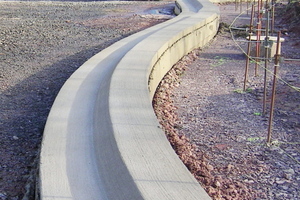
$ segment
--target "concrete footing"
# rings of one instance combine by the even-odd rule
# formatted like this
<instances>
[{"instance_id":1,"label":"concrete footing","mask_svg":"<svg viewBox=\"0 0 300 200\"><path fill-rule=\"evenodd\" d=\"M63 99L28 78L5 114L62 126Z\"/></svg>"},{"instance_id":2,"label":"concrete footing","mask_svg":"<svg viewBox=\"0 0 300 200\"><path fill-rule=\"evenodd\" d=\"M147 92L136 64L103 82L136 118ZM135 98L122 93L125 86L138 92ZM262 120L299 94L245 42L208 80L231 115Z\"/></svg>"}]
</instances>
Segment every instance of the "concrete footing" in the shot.
<instances>
[{"instance_id":1,"label":"concrete footing","mask_svg":"<svg viewBox=\"0 0 300 200\"><path fill-rule=\"evenodd\" d=\"M219 23L219 11L215 6L206 0L177 0L177 11L181 12L177 17L128 37L116 43L92 57L75 72L67 81L59 93L50 112L45 128L40 161L40 199L96 199L128 200L139 199L159 200L174 199L182 200L193 199L211 199L205 192L176 155L160 127L153 110L151 101L156 88L163 77L177 61L192 50L205 45L213 38L217 31Z\"/></svg>"}]
</instances>

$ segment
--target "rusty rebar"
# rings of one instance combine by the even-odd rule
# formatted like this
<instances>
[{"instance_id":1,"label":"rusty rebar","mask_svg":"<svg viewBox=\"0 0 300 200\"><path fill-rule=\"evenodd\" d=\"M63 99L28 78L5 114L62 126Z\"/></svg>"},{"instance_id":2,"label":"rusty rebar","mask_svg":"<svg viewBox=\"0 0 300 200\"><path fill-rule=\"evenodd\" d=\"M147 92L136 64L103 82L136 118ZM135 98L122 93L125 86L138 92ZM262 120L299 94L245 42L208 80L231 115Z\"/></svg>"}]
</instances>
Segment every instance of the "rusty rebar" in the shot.
<instances>
[{"instance_id":1,"label":"rusty rebar","mask_svg":"<svg viewBox=\"0 0 300 200\"><path fill-rule=\"evenodd\" d=\"M262 25L261 18L262 18L261 13L261 0L258 0L258 4L257 9L258 9L257 14L257 29L256 33L257 37L256 50L256 56L257 58L260 57L260 38ZM255 59L256 63L255 61L255 76L258 76L258 59Z\"/></svg>"},{"instance_id":2,"label":"rusty rebar","mask_svg":"<svg viewBox=\"0 0 300 200\"><path fill-rule=\"evenodd\" d=\"M273 34L274 33L275 19L275 2L276 1L272 0L272 5L271 10L272 14L271 29L271 33Z\"/></svg>"},{"instance_id":3,"label":"rusty rebar","mask_svg":"<svg viewBox=\"0 0 300 200\"><path fill-rule=\"evenodd\" d=\"M266 27L265 43L265 58L264 73L264 86L263 103L263 115L265 115L266 111L266 106L267 90L267 72L268 66L269 50L270 46L269 37L269 20L267 20ZM269 14L268 10L266 10L266 14L268 19L269 19Z\"/></svg>"},{"instance_id":4,"label":"rusty rebar","mask_svg":"<svg viewBox=\"0 0 300 200\"><path fill-rule=\"evenodd\" d=\"M249 59L251 48L251 42L249 42L248 45L246 59L245 75L244 78L244 91L246 91L246 87L248 76L249 63L250 59ZM252 30L253 22L254 9L254 5L252 5L251 16L250 22L249 33L249 41L251 41Z\"/></svg>"},{"instance_id":5,"label":"rusty rebar","mask_svg":"<svg viewBox=\"0 0 300 200\"><path fill-rule=\"evenodd\" d=\"M281 35L279 30L277 37L277 43L276 48L275 61L274 70L273 81L272 92L271 103L269 119L268 134L267 139L267 143L271 143L272 131L272 127L273 117L275 102L276 91L277 73L279 65L280 55L279 51L280 43L280 39Z\"/></svg>"},{"instance_id":6,"label":"rusty rebar","mask_svg":"<svg viewBox=\"0 0 300 200\"><path fill-rule=\"evenodd\" d=\"M259 0L260 2L259 6L260 12L259 11L260 17L261 27L263 27L263 19L262 21L263 16L262 18L264 11L265 13L265 9L263 9L263 0Z\"/></svg>"}]
</instances>

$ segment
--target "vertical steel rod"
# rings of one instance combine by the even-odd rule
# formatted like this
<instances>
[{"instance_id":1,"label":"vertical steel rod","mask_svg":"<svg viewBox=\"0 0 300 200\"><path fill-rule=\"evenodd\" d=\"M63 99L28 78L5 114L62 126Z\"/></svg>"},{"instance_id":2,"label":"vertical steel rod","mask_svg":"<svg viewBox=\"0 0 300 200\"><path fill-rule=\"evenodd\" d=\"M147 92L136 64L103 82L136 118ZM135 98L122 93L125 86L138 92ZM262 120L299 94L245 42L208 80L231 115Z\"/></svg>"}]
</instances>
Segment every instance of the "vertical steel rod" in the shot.
<instances>
[{"instance_id":1,"label":"vertical steel rod","mask_svg":"<svg viewBox=\"0 0 300 200\"><path fill-rule=\"evenodd\" d=\"M251 48L251 39L252 31L253 21L254 9L254 5L252 5L251 16L250 22L249 33L249 39L247 51L246 60L245 74L244 79L244 91L246 91L246 86L248 77L249 61L250 54Z\"/></svg>"},{"instance_id":2,"label":"vertical steel rod","mask_svg":"<svg viewBox=\"0 0 300 200\"><path fill-rule=\"evenodd\" d=\"M257 29L256 33L257 37L256 48L256 54L255 71L255 76L258 76L258 59L260 56L260 43L261 27L262 29L261 24L261 15L260 10L261 12L260 4L261 6L261 0L258 0L257 13Z\"/></svg>"},{"instance_id":3,"label":"vertical steel rod","mask_svg":"<svg viewBox=\"0 0 300 200\"><path fill-rule=\"evenodd\" d=\"M263 27L263 23L262 19L264 10L263 7L263 0L259 0L260 2L260 15L261 27ZM263 33L263 32L262 31L262 33Z\"/></svg>"},{"instance_id":4,"label":"vertical steel rod","mask_svg":"<svg viewBox=\"0 0 300 200\"><path fill-rule=\"evenodd\" d=\"M279 65L279 59L280 55L279 51L280 43L280 37L281 35L279 31L277 37L277 42L275 58L274 73L273 79L272 94L271 105L270 109L269 122L268 130L267 143L271 143L272 129L273 116L274 110L275 101L276 91L277 72Z\"/></svg>"},{"instance_id":5,"label":"vertical steel rod","mask_svg":"<svg viewBox=\"0 0 300 200\"><path fill-rule=\"evenodd\" d=\"M269 52L269 14L268 9L266 9L267 21L266 25L265 40L265 55L264 78L264 87L263 104L263 115L267 114L266 113L266 106L267 90L267 70L268 66Z\"/></svg>"},{"instance_id":6,"label":"vertical steel rod","mask_svg":"<svg viewBox=\"0 0 300 200\"><path fill-rule=\"evenodd\" d=\"M274 31L275 17L275 2L276 1L272 0L272 15L271 28L271 32L273 35Z\"/></svg>"}]
</instances>

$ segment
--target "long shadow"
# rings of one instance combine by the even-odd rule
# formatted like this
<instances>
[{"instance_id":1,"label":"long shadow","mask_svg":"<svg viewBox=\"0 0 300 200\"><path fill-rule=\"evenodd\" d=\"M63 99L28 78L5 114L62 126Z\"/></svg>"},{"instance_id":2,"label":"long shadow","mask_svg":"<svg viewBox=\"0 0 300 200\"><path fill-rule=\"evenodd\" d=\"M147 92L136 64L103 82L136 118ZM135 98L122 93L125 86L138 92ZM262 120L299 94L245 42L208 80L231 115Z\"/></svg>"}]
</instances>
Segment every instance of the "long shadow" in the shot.
<instances>
[{"instance_id":1,"label":"long shadow","mask_svg":"<svg viewBox=\"0 0 300 200\"><path fill-rule=\"evenodd\" d=\"M0 105L1 109L0 116L0 180L0 200L2 195L6 198L16 198L21 199L24 195L29 199L33 199L34 195L37 178L39 153L44 127L51 107L60 89L73 72L91 57L102 50L119 40L148 27L138 28L138 26L130 29L132 31L126 34L122 31L115 33L115 38L104 39L101 44L98 40L97 45L92 46L88 46L83 50L56 62L51 65L38 67L41 71L30 76L13 86L9 86L0 93ZM159 23L163 21L151 22L154 23ZM60 49L54 49L54 51L60 51ZM5 78L0 75L1 80ZM115 29L121 29L120 27ZM47 56L51 57L51 54Z\"/></svg>"},{"instance_id":2,"label":"long shadow","mask_svg":"<svg viewBox=\"0 0 300 200\"><path fill-rule=\"evenodd\" d=\"M131 34L129 34L106 41L99 45L90 47L55 63L41 71L30 76L16 85L9 87L0 94L0 105L1 109L0 116L0 132L2 140L0 142L0 154L6 156L1 156L0 175L1 179L0 186L0 194L4 190L7 197L13 197L25 195L31 197L35 194L27 194L34 192L34 188L27 191L24 189L26 185L34 187L36 181L40 144L41 144L44 127L51 107L60 89L73 72L91 57L105 48L119 40ZM15 191L8 194L13 186Z\"/></svg>"},{"instance_id":3,"label":"long shadow","mask_svg":"<svg viewBox=\"0 0 300 200\"><path fill-rule=\"evenodd\" d=\"M217 59L234 60L245 60L245 55L241 53L231 54L233 53L201 53L201 58L206 59Z\"/></svg>"}]
</instances>

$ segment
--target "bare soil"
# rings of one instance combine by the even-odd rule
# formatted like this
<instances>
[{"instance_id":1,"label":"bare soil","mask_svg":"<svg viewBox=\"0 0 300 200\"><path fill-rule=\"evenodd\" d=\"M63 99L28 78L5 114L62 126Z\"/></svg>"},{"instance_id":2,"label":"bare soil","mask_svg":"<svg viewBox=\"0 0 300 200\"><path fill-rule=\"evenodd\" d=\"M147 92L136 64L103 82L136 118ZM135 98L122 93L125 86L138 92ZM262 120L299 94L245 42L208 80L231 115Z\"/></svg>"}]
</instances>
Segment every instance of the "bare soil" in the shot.
<instances>
[{"instance_id":1,"label":"bare soil","mask_svg":"<svg viewBox=\"0 0 300 200\"><path fill-rule=\"evenodd\" d=\"M233 32L233 38L230 33L228 27L239 13L234 4L220 5L222 26L219 33L211 43L202 49L197 49L181 60L169 73L163 80L154 100L154 107L161 124L178 155L213 199L296 199L300 199L299 187L300 183L300 90L300 62L287 60L280 64L277 84L274 117L272 131L272 142L268 145L266 141L269 121L269 112L274 64L273 62L268 63L267 84L267 108L266 115L262 115L264 61L258 69L258 76L254 76L255 64L251 61L246 93L243 89L246 58L241 49L246 50L247 43L239 41L245 41L246 33ZM286 7L278 4L277 10L281 17L276 19L276 31L282 30L285 41L282 45L282 55L286 58L300 59L299 34L295 28L289 28L290 24L282 19L283 16L290 15L291 8L285 13ZM231 26L236 27L246 27L250 20L245 18L248 14L243 14ZM238 38L237 35L245 35Z\"/></svg>"}]
</instances>

